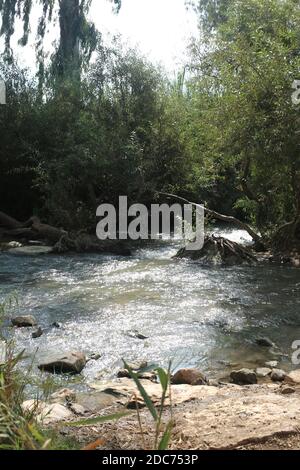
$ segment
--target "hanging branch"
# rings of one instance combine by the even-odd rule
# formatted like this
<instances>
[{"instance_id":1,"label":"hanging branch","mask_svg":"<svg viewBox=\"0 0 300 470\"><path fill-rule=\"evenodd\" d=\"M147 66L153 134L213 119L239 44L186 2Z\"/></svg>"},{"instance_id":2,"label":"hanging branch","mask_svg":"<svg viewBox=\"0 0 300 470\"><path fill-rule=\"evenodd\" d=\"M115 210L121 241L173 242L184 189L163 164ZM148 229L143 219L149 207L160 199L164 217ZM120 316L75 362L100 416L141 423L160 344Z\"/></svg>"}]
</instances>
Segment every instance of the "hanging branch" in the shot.
<instances>
[{"instance_id":1,"label":"hanging branch","mask_svg":"<svg viewBox=\"0 0 300 470\"><path fill-rule=\"evenodd\" d=\"M259 246L263 246L264 244L261 236L256 233L249 225L232 216L228 216L223 214L221 214L206 207L204 207L204 211L208 214L221 221L233 224L237 226L241 229L246 231L251 237L255 243L255 244ZM195 203L177 195L161 192L156 193L164 196L173 198L194 206L200 207L200 204Z\"/></svg>"}]
</instances>

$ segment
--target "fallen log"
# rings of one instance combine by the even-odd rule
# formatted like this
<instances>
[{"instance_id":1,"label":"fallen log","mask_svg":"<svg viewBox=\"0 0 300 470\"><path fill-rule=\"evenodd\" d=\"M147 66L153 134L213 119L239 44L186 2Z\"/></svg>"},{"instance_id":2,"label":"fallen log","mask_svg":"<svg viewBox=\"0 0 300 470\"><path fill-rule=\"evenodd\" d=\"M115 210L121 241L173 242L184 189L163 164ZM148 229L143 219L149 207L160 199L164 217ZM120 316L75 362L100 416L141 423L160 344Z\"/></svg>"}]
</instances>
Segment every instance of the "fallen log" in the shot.
<instances>
[{"instance_id":1,"label":"fallen log","mask_svg":"<svg viewBox=\"0 0 300 470\"><path fill-rule=\"evenodd\" d=\"M262 237L258 234L247 224L232 216L228 216L217 212L210 209L204 206L204 210L207 214L212 216L216 219L225 222L230 223L235 225L241 229L246 231L251 237L255 243L255 248L260 251L264 251L265 247ZM196 208L201 206L200 204L189 201L184 198L170 193L158 192L158 194L180 200L188 204L195 206Z\"/></svg>"},{"instance_id":2,"label":"fallen log","mask_svg":"<svg viewBox=\"0 0 300 470\"><path fill-rule=\"evenodd\" d=\"M26 240L27 242L31 240L40 240L53 247L53 252L60 253L66 253L71 251L79 253L109 253L127 256L132 254L126 243L116 240L108 240L102 241L97 239L96 235L91 235L82 231L75 233L71 233L59 228L43 223L35 216L22 223L0 211L0 225L1 223L0 237L9 241L13 239Z\"/></svg>"}]
</instances>

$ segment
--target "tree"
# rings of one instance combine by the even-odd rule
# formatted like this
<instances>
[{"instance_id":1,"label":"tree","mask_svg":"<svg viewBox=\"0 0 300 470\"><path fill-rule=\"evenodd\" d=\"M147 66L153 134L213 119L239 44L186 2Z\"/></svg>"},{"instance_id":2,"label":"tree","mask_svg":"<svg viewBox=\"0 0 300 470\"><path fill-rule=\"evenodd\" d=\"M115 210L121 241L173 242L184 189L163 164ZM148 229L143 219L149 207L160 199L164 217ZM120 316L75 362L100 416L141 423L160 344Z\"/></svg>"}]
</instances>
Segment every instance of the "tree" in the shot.
<instances>
[{"instance_id":1,"label":"tree","mask_svg":"<svg viewBox=\"0 0 300 470\"><path fill-rule=\"evenodd\" d=\"M41 69L43 69L43 40L45 35L47 22L49 23L58 19L60 28L60 37L58 47L53 57L53 64L56 72L60 77L79 78L82 64L90 59L91 53L95 50L97 42L97 33L94 24L87 20L87 16L92 0L0 0L0 12L2 19L2 24L0 32L0 36L4 36L5 40L5 53L7 60L12 60L11 39L15 31L15 21L17 17L23 21L23 35L19 42L23 47L27 44L30 31L30 16L33 8L40 4L42 7L42 14L38 25L37 34L38 38L37 45L37 57ZM114 3L117 10L119 10L121 5L121 0L108 0Z\"/></svg>"},{"instance_id":2,"label":"tree","mask_svg":"<svg viewBox=\"0 0 300 470\"><path fill-rule=\"evenodd\" d=\"M264 236L269 237L278 250L291 250L300 246L300 173L299 108L292 104L292 83L300 74L300 61L299 56L300 40L298 29L300 11L295 0L250 0L245 1L233 0L227 11L227 17L217 29L210 48L204 51L196 45L193 66L197 73L191 84L196 103L206 105L201 111L201 126L205 128L208 136L204 150L205 160L210 162L217 174L229 167L235 172L235 186L240 192L240 197L236 204L257 225Z\"/></svg>"},{"instance_id":3,"label":"tree","mask_svg":"<svg viewBox=\"0 0 300 470\"><path fill-rule=\"evenodd\" d=\"M211 31L215 29L221 24L225 22L228 17L228 10L231 4L232 4L232 0L187 0L186 3L187 5L192 7L198 13L200 17L200 23L204 30L205 31L210 33Z\"/></svg>"}]
</instances>

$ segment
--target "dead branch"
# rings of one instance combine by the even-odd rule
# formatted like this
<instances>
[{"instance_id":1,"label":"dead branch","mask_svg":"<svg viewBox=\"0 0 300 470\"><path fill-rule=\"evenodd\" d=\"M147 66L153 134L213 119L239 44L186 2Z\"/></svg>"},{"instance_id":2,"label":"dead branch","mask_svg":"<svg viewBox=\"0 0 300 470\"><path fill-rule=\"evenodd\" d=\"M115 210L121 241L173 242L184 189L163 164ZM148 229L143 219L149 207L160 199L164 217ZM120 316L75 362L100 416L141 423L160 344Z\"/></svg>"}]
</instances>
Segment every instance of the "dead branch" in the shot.
<instances>
[{"instance_id":1,"label":"dead branch","mask_svg":"<svg viewBox=\"0 0 300 470\"><path fill-rule=\"evenodd\" d=\"M263 246L264 244L261 236L256 233L249 225L232 216L228 216L217 212L210 209L204 206L204 211L208 214L221 221L226 222L233 224L237 226L241 229L246 231L251 237L255 243L255 244L259 246ZM188 204L194 205L196 208L202 205L189 201L184 198L170 193L158 192L158 194L180 200Z\"/></svg>"}]
</instances>

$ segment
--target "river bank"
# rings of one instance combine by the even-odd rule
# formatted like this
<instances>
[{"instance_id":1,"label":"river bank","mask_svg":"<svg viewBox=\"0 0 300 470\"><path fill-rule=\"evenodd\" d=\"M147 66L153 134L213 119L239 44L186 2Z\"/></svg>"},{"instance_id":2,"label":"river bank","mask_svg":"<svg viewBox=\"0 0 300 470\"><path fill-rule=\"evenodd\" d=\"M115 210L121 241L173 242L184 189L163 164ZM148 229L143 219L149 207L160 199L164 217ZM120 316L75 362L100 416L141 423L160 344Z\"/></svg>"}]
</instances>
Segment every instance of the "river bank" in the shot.
<instances>
[{"instance_id":1,"label":"river bank","mask_svg":"<svg viewBox=\"0 0 300 470\"><path fill-rule=\"evenodd\" d=\"M163 422L168 422L172 413L173 426L170 450L186 450L191 449L208 450L261 448L265 449L272 445L276 448L299 448L300 438L299 430L300 422L300 382L298 373L297 380L287 377L284 382L275 384L261 384L242 386L231 384L220 384L195 386L184 384L171 386L168 397L172 396L172 407L170 412L170 402L168 398L163 416ZM75 394L68 390L63 390L53 395L50 405L45 406L39 418L44 428L54 430L64 438L72 436L81 448L93 443L97 448L105 450L133 450L153 447L154 426L150 413L143 407L134 383L129 379L120 379L115 382L98 384L98 391L92 391L88 394ZM131 406L135 394L140 405L139 417L134 410L127 416L109 423L75 426L69 424L74 422L126 411L135 407ZM147 380L140 381L156 406L160 404L161 390L160 385ZM25 406L31 406L28 401Z\"/></svg>"}]
</instances>

